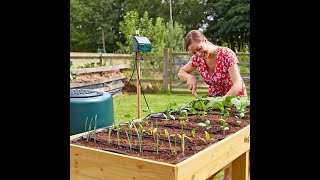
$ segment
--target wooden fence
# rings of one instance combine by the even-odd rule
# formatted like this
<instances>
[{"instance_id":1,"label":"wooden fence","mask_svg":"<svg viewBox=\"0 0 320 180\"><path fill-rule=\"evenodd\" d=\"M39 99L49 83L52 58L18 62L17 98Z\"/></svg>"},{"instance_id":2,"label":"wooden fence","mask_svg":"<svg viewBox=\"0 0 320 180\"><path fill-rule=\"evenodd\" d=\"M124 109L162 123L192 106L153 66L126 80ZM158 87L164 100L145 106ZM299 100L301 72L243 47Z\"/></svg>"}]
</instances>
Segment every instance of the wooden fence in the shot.
<instances>
[{"instance_id":1,"label":"wooden fence","mask_svg":"<svg viewBox=\"0 0 320 180\"><path fill-rule=\"evenodd\" d=\"M70 81L70 88L85 88L99 90L108 91L115 95L117 95L121 91L124 86L124 80L130 76L135 60L135 55L129 54L97 53L86 53L70 52L70 61L72 61L73 65L70 69L70 73L74 78L74 80ZM176 93L191 93L186 87L186 83L181 81L177 76L179 70L184 64L188 62L192 54L187 52L173 52L169 49L165 48L163 56L159 56L148 53L142 55L143 62L141 63L140 75L141 79L142 89L146 89L148 87L156 88L157 91ZM238 58L240 61L239 67L245 67L244 72L242 69L241 74L247 86L248 92L250 87L250 53L237 53ZM207 86L196 70L194 74L199 83L199 88L207 88ZM136 85L136 76L133 76L129 83ZM152 62L159 63L149 67L145 64L152 64ZM185 91L177 90L179 89L184 89Z\"/></svg>"}]
</instances>

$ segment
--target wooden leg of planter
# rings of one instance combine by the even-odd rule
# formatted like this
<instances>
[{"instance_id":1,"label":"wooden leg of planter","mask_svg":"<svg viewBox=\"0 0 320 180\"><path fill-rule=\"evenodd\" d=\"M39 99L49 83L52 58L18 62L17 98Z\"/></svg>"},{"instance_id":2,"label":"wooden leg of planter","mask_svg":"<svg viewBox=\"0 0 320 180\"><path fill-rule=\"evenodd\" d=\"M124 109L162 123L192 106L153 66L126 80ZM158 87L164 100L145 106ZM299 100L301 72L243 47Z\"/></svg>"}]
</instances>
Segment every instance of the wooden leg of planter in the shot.
<instances>
[{"instance_id":1,"label":"wooden leg of planter","mask_svg":"<svg viewBox=\"0 0 320 180\"><path fill-rule=\"evenodd\" d=\"M232 179L235 180L248 180L249 172L249 151L247 151L244 153L232 162Z\"/></svg>"}]
</instances>

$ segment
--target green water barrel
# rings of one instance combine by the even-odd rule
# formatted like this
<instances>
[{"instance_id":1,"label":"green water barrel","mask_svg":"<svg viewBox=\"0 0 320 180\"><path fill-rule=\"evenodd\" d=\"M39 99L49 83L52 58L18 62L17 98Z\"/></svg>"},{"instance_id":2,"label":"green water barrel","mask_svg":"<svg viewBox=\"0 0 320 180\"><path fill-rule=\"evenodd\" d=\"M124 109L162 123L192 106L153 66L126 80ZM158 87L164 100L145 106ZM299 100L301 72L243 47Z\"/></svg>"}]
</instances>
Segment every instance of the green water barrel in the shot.
<instances>
[{"instance_id":1,"label":"green water barrel","mask_svg":"<svg viewBox=\"0 0 320 180\"><path fill-rule=\"evenodd\" d=\"M84 132L85 130L86 121L87 121L87 125L86 129L87 131L91 120L91 129L92 131L95 125L97 129L108 126L114 124L114 116L113 99L111 94L107 92L87 89L70 89L70 135L72 135Z\"/></svg>"}]
</instances>

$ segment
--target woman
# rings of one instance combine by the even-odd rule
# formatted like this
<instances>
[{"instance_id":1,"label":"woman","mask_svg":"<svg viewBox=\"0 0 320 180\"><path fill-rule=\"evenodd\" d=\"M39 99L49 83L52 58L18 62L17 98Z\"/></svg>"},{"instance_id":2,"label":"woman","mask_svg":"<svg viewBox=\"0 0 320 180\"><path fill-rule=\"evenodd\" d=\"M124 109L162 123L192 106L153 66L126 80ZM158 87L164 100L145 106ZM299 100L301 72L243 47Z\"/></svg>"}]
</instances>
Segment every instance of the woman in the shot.
<instances>
[{"instance_id":1,"label":"woman","mask_svg":"<svg viewBox=\"0 0 320 180\"><path fill-rule=\"evenodd\" d=\"M190 73L197 69L198 69L201 76L209 86L208 93L209 96L221 96L224 98L231 95L238 96L247 96L246 88L240 73L238 65L239 61L237 58L235 53L230 49L226 47L217 46L210 42L206 38L201 31L196 30L192 30L186 35L185 42L185 48L193 54L188 63L179 70L178 76L181 80L186 81L190 90L192 90L192 94L197 97L197 83L195 77ZM224 170L224 175L223 180L231 180L231 167Z\"/></svg>"},{"instance_id":2,"label":"woman","mask_svg":"<svg viewBox=\"0 0 320 180\"><path fill-rule=\"evenodd\" d=\"M205 82L209 85L208 94L210 96L223 96L224 98L231 95L238 96L247 96L246 88L240 73L238 65L239 61L236 56L236 55L232 50L228 48L215 45L207 40L207 38L203 35L201 31L197 30L192 30L186 35L185 42L185 46L186 50L194 54L186 65L179 70L178 76L181 80L186 81L190 90L192 90L192 94L197 97L197 83L195 77L190 73L198 68L200 75L204 78Z\"/></svg>"}]
</instances>

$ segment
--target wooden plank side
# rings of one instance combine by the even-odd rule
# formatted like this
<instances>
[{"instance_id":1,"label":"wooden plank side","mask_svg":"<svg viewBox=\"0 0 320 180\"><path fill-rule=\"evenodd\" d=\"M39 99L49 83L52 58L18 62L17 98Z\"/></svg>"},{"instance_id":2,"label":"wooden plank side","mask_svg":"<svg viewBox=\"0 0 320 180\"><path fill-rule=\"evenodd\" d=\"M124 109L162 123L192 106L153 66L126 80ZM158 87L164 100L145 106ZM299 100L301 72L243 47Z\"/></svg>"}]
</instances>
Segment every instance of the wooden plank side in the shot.
<instances>
[{"instance_id":1,"label":"wooden plank side","mask_svg":"<svg viewBox=\"0 0 320 180\"><path fill-rule=\"evenodd\" d=\"M90 177L87 179L113 179L130 180L134 179L145 180L155 179L162 180L175 180L175 166L170 164L162 163L154 161L127 156L115 153L107 152L95 149L74 145L70 144L70 175L72 180L80 175Z\"/></svg>"},{"instance_id":2,"label":"wooden plank side","mask_svg":"<svg viewBox=\"0 0 320 180\"><path fill-rule=\"evenodd\" d=\"M77 83L76 82L70 83L70 88L80 87L85 86L89 86L91 85L104 83L113 81L123 79L124 79L127 77L123 74L119 74L121 75L111 77L109 78L105 78L101 80L91 82L87 82Z\"/></svg>"},{"instance_id":3,"label":"wooden plank side","mask_svg":"<svg viewBox=\"0 0 320 180\"><path fill-rule=\"evenodd\" d=\"M77 74L90 73L95 72L110 71L114 70L125 69L130 67L131 66L127 64L124 64L120 65L104 67L87 68L77 69L70 69L71 74Z\"/></svg>"},{"instance_id":4,"label":"wooden plank side","mask_svg":"<svg viewBox=\"0 0 320 180\"><path fill-rule=\"evenodd\" d=\"M233 134L229 136L223 140L200 152L193 156L178 164L177 163L178 169L178 175L179 179L185 179L202 180L208 178L213 174L217 172L224 167L230 163L244 153L250 149L250 144L248 139L250 138L250 124L248 126Z\"/></svg>"},{"instance_id":5,"label":"wooden plank side","mask_svg":"<svg viewBox=\"0 0 320 180\"><path fill-rule=\"evenodd\" d=\"M96 180L98 179L82 174L74 173L70 172L70 180Z\"/></svg>"}]
</instances>

